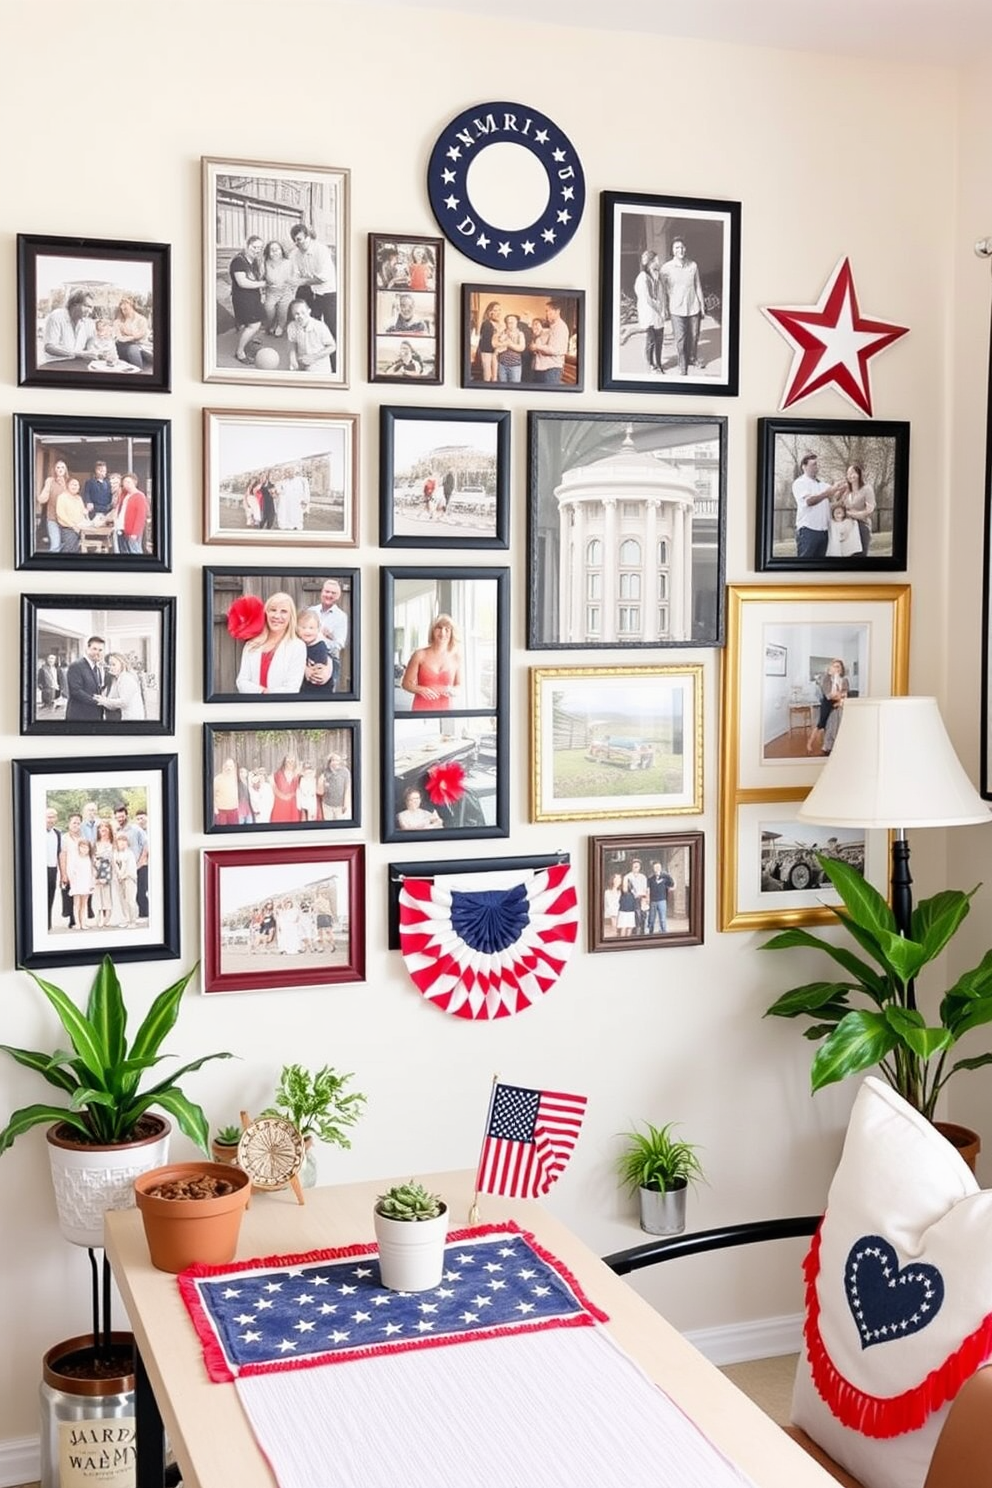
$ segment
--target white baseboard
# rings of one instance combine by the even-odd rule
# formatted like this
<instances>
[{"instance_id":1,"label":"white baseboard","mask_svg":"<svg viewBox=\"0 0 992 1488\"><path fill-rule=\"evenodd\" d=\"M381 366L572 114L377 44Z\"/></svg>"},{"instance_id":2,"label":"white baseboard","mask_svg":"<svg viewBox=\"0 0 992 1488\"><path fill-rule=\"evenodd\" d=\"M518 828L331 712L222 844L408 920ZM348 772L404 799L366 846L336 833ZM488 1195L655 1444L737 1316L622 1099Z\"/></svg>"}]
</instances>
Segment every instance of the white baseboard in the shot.
<instances>
[{"instance_id":1,"label":"white baseboard","mask_svg":"<svg viewBox=\"0 0 992 1488\"><path fill-rule=\"evenodd\" d=\"M720 1366L799 1352L802 1346L803 1314L789 1316L771 1317L747 1323L690 1331L684 1337L713 1363Z\"/></svg>"},{"instance_id":2,"label":"white baseboard","mask_svg":"<svg viewBox=\"0 0 992 1488\"><path fill-rule=\"evenodd\" d=\"M37 1436L0 1441L0 1488L17 1488L17 1485L38 1482L40 1478L40 1440Z\"/></svg>"}]
</instances>

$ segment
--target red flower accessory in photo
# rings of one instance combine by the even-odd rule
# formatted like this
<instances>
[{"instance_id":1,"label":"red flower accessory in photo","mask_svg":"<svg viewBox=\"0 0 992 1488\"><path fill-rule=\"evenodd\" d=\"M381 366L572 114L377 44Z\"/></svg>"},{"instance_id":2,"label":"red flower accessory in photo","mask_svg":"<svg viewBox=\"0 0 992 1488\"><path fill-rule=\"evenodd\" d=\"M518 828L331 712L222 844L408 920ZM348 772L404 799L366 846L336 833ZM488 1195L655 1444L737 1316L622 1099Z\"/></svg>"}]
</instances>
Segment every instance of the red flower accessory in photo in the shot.
<instances>
[{"instance_id":1,"label":"red flower accessory in photo","mask_svg":"<svg viewBox=\"0 0 992 1488\"><path fill-rule=\"evenodd\" d=\"M464 793L465 772L463 766L456 761L448 763L434 765L427 772L425 779L426 793L434 806L452 805L461 799Z\"/></svg>"},{"instance_id":2,"label":"red flower accessory in photo","mask_svg":"<svg viewBox=\"0 0 992 1488\"><path fill-rule=\"evenodd\" d=\"M265 627L265 607L263 602L258 596L248 595L235 601L230 607L227 613L227 627L230 634L235 640L249 640L259 635Z\"/></svg>"}]
</instances>

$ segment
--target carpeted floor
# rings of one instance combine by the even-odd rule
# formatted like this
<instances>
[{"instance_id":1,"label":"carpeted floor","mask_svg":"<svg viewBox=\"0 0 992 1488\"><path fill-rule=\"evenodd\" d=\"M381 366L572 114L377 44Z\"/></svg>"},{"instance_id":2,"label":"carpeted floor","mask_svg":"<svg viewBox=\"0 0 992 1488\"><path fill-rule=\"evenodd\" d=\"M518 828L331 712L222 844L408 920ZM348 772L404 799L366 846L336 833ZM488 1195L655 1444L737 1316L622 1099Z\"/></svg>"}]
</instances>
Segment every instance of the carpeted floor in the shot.
<instances>
[{"instance_id":1,"label":"carpeted floor","mask_svg":"<svg viewBox=\"0 0 992 1488\"><path fill-rule=\"evenodd\" d=\"M774 1420L781 1425L788 1425L793 1383L798 1359L796 1354L753 1361L723 1367L722 1372Z\"/></svg>"}]
</instances>

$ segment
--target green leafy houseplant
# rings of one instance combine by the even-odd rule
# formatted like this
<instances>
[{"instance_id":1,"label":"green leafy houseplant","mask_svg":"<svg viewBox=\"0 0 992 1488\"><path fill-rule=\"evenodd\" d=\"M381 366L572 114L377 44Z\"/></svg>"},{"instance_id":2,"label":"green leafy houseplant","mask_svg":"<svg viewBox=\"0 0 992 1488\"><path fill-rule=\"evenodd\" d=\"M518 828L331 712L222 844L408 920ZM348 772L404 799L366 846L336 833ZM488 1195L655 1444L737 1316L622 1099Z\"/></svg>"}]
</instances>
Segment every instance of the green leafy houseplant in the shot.
<instances>
[{"instance_id":1,"label":"green leafy houseplant","mask_svg":"<svg viewBox=\"0 0 992 1488\"><path fill-rule=\"evenodd\" d=\"M315 1136L324 1142L350 1148L351 1142L343 1129L358 1122L368 1097L359 1092L345 1093L345 1086L354 1077L352 1073L339 1074L327 1064L313 1073L297 1063L283 1066L273 1105L262 1112L262 1116L286 1118L291 1121L305 1138Z\"/></svg>"},{"instance_id":2,"label":"green leafy houseplant","mask_svg":"<svg viewBox=\"0 0 992 1488\"><path fill-rule=\"evenodd\" d=\"M939 1024L930 1026L911 1002L910 987L917 975L943 951L967 915L975 891L946 890L920 902L913 908L909 938L899 936L893 912L883 898L856 870L841 861L818 855L818 861L843 901L831 911L870 960L799 928L785 931L765 943L760 949L815 948L828 954L846 973L845 979L809 983L782 994L767 1010L765 1016L812 1018L804 1037L822 1042L811 1063L812 1091L877 1065L888 1084L931 1121L940 1092L956 1071L975 1069L992 1062L992 1052L948 1063L950 1050L965 1033L992 1020L992 951L987 952L978 966L960 976L939 1002ZM860 994L869 1006L851 1007L849 995Z\"/></svg>"},{"instance_id":3,"label":"green leafy houseplant","mask_svg":"<svg viewBox=\"0 0 992 1488\"><path fill-rule=\"evenodd\" d=\"M377 1198L376 1210L386 1218L404 1221L423 1221L437 1218L443 1211L445 1205L439 1195L430 1193L423 1185L411 1179L409 1183L394 1186Z\"/></svg>"},{"instance_id":4,"label":"green leafy houseplant","mask_svg":"<svg viewBox=\"0 0 992 1488\"><path fill-rule=\"evenodd\" d=\"M632 1191L642 1188L657 1192L668 1192L693 1184L704 1176L694 1145L673 1135L676 1123L669 1123L659 1128L647 1123L643 1132L635 1128L623 1134L626 1145L618 1160L618 1171L623 1184Z\"/></svg>"},{"instance_id":5,"label":"green leafy houseplant","mask_svg":"<svg viewBox=\"0 0 992 1488\"><path fill-rule=\"evenodd\" d=\"M242 1133L241 1125L232 1124L222 1126L216 1129L213 1141L222 1146L235 1146L239 1144Z\"/></svg>"},{"instance_id":6,"label":"green leafy houseplant","mask_svg":"<svg viewBox=\"0 0 992 1488\"><path fill-rule=\"evenodd\" d=\"M0 1044L0 1048L69 1098L66 1106L36 1104L15 1111L0 1134L0 1154L7 1150L18 1136L39 1124L60 1123L72 1129L74 1140L102 1145L124 1144L134 1139L141 1118L154 1105L174 1116L180 1128L204 1153L208 1152L208 1125L202 1108L187 1100L177 1082L210 1060L233 1057L228 1053L210 1054L183 1066L155 1084L141 1089L142 1077L161 1061L160 1045L176 1023L182 995L197 967L156 997L129 1046L126 1038L127 1016L121 986L110 955L104 957L92 985L85 1013L58 986L30 974L57 1013L72 1049L47 1054Z\"/></svg>"}]
</instances>

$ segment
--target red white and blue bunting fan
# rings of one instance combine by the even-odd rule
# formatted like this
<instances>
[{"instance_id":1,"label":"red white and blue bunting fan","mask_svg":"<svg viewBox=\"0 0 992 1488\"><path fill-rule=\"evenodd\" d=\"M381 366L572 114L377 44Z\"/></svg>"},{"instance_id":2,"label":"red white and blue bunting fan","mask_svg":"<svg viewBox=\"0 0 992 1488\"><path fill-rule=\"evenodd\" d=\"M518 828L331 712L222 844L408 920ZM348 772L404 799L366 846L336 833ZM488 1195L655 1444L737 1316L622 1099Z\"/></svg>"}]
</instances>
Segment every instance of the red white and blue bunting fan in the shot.
<instances>
[{"instance_id":1,"label":"red white and blue bunting fan","mask_svg":"<svg viewBox=\"0 0 992 1488\"><path fill-rule=\"evenodd\" d=\"M780 406L783 410L831 385L852 405L870 418L873 412L868 362L906 334L909 328L861 314L849 258L845 257L837 264L815 306L764 308L764 313L795 350L786 390Z\"/></svg>"},{"instance_id":2,"label":"red white and blue bunting fan","mask_svg":"<svg viewBox=\"0 0 992 1488\"><path fill-rule=\"evenodd\" d=\"M540 999L557 982L568 960L578 934L578 897L571 863L561 862L542 869L404 879L399 896L399 945L412 981L424 997L445 1012L469 1019L493 1019L516 1014Z\"/></svg>"}]
</instances>

